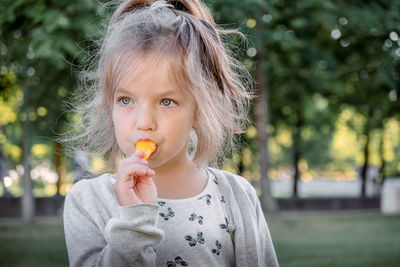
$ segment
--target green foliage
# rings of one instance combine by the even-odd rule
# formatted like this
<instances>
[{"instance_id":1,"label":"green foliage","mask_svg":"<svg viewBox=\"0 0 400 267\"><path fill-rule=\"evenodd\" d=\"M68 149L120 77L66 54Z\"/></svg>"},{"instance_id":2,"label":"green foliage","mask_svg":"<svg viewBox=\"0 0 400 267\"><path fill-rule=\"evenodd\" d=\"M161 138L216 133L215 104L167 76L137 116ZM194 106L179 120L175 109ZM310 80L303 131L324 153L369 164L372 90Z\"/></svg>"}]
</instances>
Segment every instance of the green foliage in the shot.
<instances>
[{"instance_id":1,"label":"green foliage","mask_svg":"<svg viewBox=\"0 0 400 267\"><path fill-rule=\"evenodd\" d=\"M301 152L301 158L313 169L339 169L361 163L358 157L350 156L341 159L332 147L339 123L338 118L344 111L349 110L365 119L360 123L350 119L345 123L358 135L352 150L361 151L366 120L369 124L370 131L392 131L388 125L392 118L400 120L400 63L400 41L390 37L393 32L400 36L400 1L268 0L206 0L206 4L210 7L218 24L225 28L237 28L248 36L248 45L239 42L238 36L228 40L230 47L236 45L235 52L244 48L245 53L237 55L253 73L257 58L264 59L270 111L271 157L272 168L288 167L293 166L293 155L296 149ZM54 155L52 137L68 128L66 123L68 119L62 108L63 101L73 94L77 86L78 71L98 45L98 41L104 33L102 25L110 15L100 2L92 0L83 1L5 0L0 11L0 109L2 113L0 120L0 142L7 157L13 159L13 166L21 161L22 147L22 124L26 119L31 122L30 134L33 144L40 143L50 148L47 157ZM255 138L245 135L244 146L254 152L245 151L247 159L244 169L255 172L258 168L255 153L257 146ZM400 155L396 152L387 157L388 175L397 173ZM400 145L394 138L386 150L393 150ZM29 91L29 99L23 100L23 88ZM22 107L29 106L29 117L22 113ZM295 147L295 138L300 142ZM332 163L340 166L332 167Z\"/></svg>"},{"instance_id":2,"label":"green foliage","mask_svg":"<svg viewBox=\"0 0 400 267\"><path fill-rule=\"evenodd\" d=\"M242 58L253 72L254 62L259 58L265 59L267 68L265 73L270 109L271 137L276 140L283 129L291 134L293 143L289 146L280 146L281 153L271 155L272 168L293 165L292 155L298 150L302 157L313 169L325 169L336 160L331 148L338 117L343 110L350 109L367 119L360 128L347 124L361 137L364 133L367 122L369 131L376 129L383 129L390 118L399 118L400 102L398 98L400 85L400 41L395 40L400 31L400 3L396 1L346 1L290 0L256 1L250 0L237 2L232 0L218 1L209 1L219 24L237 27L249 36L247 55ZM363 139L359 138L357 146L363 146ZM360 163L355 157L350 163ZM400 160L397 156L395 162Z\"/></svg>"},{"instance_id":3,"label":"green foliage","mask_svg":"<svg viewBox=\"0 0 400 267\"><path fill-rule=\"evenodd\" d=\"M33 143L41 143L51 145L56 134L62 132L65 127L66 118L63 108L63 101L74 92L77 86L77 71L86 59L86 53L81 53L83 49L91 49L96 38L99 38L99 22L95 23L97 11L101 8L97 1L44 1L20 0L18 1L5 1L0 12L0 65L2 72L0 87L2 92L2 97L13 110L16 120L5 122L0 133L15 146L22 148L21 134L23 121L30 120L30 126L29 135ZM18 95L22 97L16 102L9 101L6 96L15 91L12 87L19 88L19 93L23 91L25 95ZM14 77L11 83L6 83L4 72ZM27 106L29 110L29 118L20 111ZM22 157L16 157L14 163L19 163ZM85 40L89 40L82 49L82 45ZM4 103L0 103L0 107L4 106Z\"/></svg>"},{"instance_id":4,"label":"green foliage","mask_svg":"<svg viewBox=\"0 0 400 267\"><path fill-rule=\"evenodd\" d=\"M18 121L18 117L20 116L18 107L22 100L22 95L21 88L17 86L16 80L16 76L14 72L2 65L0 72L0 115L1 113L0 122L0 144L3 148L3 152L7 158L9 158L16 162L20 161L21 155L21 151L20 147L14 144L18 144L21 134L20 128L16 127Z\"/></svg>"}]
</instances>

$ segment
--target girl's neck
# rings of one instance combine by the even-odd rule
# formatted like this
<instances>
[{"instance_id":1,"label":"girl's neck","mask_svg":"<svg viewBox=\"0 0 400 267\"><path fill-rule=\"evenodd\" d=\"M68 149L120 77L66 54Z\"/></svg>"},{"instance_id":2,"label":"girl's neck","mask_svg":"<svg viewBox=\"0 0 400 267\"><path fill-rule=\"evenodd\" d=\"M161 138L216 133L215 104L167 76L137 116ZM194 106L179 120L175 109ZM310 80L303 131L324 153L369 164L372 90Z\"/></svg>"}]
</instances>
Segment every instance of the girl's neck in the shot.
<instances>
[{"instance_id":1,"label":"girl's neck","mask_svg":"<svg viewBox=\"0 0 400 267\"><path fill-rule=\"evenodd\" d=\"M193 161L189 159L187 155L185 155L178 161L169 163L155 169L155 174L153 178L158 193L158 197L163 198L172 199L187 198L196 195L202 191L207 183L206 175Z\"/></svg>"}]
</instances>

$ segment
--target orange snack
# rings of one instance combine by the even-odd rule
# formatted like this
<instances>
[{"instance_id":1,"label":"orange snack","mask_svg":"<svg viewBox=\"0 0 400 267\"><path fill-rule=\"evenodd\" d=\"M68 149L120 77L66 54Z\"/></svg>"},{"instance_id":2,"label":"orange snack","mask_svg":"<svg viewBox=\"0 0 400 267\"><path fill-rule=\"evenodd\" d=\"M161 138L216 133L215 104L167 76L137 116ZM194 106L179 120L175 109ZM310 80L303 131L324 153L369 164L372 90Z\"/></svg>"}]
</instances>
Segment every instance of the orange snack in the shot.
<instances>
[{"instance_id":1,"label":"orange snack","mask_svg":"<svg viewBox=\"0 0 400 267\"><path fill-rule=\"evenodd\" d=\"M140 151L144 151L145 152L145 156L144 159L147 160L155 150L156 149L156 145L154 142L150 141L138 141L136 144L136 152Z\"/></svg>"}]
</instances>

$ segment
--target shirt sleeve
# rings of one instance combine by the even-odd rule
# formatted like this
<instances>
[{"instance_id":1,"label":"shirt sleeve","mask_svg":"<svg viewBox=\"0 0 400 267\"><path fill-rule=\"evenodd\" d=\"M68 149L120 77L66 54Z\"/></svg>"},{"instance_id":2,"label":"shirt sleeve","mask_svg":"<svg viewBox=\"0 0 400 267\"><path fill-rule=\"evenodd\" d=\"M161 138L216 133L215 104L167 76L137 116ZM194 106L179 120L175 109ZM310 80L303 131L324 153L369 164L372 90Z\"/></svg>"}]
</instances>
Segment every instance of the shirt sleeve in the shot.
<instances>
[{"instance_id":1,"label":"shirt sleeve","mask_svg":"<svg viewBox=\"0 0 400 267\"><path fill-rule=\"evenodd\" d=\"M155 226L159 206L151 204L143 204L120 207L120 218L112 218L107 222L103 232L99 227L92 216L90 216L88 210L84 208L81 201L73 194L67 194L64 206L64 228L70 266L155 266L156 260L156 256L153 246L161 241L163 237L163 231Z\"/></svg>"}]
</instances>

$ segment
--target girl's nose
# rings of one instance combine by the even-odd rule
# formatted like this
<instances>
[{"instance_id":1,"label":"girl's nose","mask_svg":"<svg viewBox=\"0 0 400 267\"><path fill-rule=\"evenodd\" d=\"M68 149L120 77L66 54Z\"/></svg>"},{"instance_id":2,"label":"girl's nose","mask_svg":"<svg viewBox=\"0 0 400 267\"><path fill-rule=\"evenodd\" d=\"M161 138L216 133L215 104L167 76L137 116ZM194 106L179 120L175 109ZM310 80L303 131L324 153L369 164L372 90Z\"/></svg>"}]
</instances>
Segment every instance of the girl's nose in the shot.
<instances>
[{"instance_id":1,"label":"girl's nose","mask_svg":"<svg viewBox=\"0 0 400 267\"><path fill-rule=\"evenodd\" d=\"M146 131L154 131L156 128L156 123L153 112L150 107L146 107L146 105L142 105L142 106L138 108L136 116L137 116L136 122L136 126L137 130Z\"/></svg>"}]
</instances>

